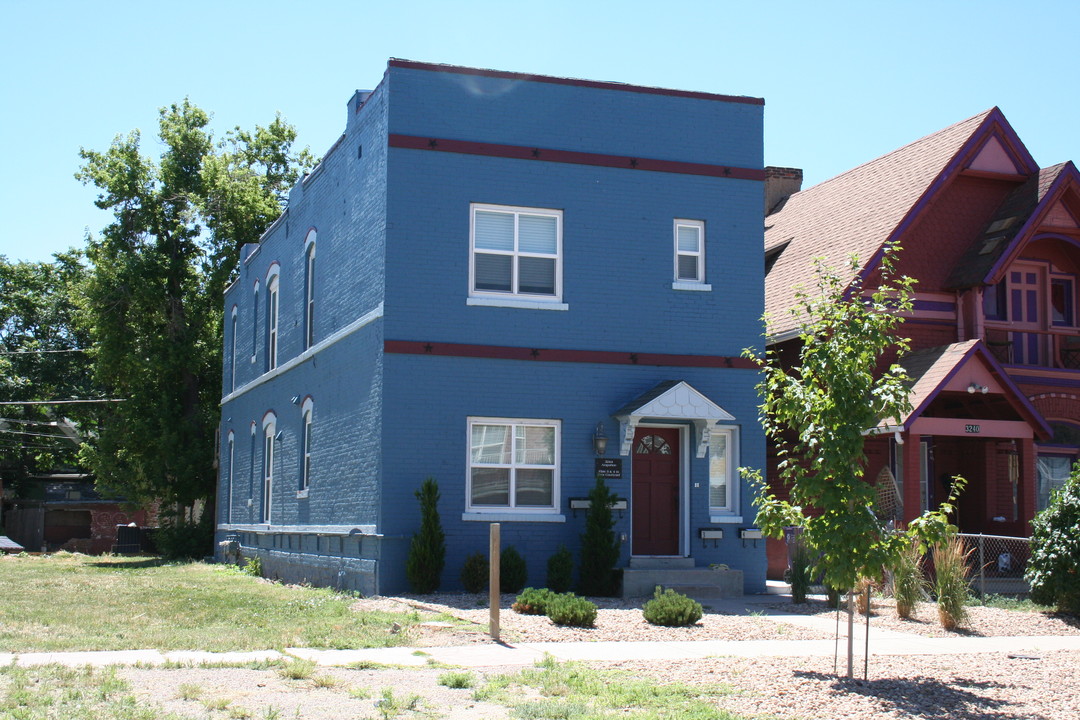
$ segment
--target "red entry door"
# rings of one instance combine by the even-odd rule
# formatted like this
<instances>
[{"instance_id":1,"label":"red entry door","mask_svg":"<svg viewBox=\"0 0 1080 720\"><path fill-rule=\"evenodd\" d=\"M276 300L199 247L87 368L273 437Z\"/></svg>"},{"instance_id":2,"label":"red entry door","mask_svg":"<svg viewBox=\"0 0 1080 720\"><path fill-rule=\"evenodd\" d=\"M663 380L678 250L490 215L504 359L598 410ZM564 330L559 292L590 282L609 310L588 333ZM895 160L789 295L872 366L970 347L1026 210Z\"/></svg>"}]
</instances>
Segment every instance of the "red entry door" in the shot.
<instances>
[{"instance_id":1,"label":"red entry door","mask_svg":"<svg viewBox=\"0 0 1080 720\"><path fill-rule=\"evenodd\" d=\"M633 531L632 552L636 555L679 555L679 430L674 428L636 428L632 451L632 481Z\"/></svg>"}]
</instances>

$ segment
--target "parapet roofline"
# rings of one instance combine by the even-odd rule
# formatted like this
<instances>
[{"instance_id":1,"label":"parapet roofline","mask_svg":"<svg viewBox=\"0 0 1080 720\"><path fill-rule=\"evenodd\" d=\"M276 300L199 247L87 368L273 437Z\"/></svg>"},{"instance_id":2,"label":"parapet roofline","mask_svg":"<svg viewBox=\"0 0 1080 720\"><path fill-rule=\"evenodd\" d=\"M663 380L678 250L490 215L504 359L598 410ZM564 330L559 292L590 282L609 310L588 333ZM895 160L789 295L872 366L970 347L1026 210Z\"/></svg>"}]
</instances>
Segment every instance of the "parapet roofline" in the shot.
<instances>
[{"instance_id":1,"label":"parapet roofline","mask_svg":"<svg viewBox=\"0 0 1080 720\"><path fill-rule=\"evenodd\" d=\"M589 88L604 89L716 101L756 105L765 105L764 99L750 96L738 96L635 85L611 81L598 81L476 68L444 64L434 64L395 58L391 58L387 64L391 67L397 67L429 71L507 79L512 79Z\"/></svg>"}]
</instances>

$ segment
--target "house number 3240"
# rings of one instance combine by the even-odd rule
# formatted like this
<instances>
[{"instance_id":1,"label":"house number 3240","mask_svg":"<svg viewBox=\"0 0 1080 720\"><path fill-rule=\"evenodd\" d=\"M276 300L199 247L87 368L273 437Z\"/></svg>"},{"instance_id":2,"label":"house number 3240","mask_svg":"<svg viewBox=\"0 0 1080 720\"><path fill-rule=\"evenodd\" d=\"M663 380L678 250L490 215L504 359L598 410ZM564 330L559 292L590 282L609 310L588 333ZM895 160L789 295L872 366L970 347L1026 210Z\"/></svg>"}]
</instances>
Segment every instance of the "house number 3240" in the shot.
<instances>
[{"instance_id":1,"label":"house number 3240","mask_svg":"<svg viewBox=\"0 0 1080 720\"><path fill-rule=\"evenodd\" d=\"M977 434L981 432L980 424L965 424L965 433L972 434Z\"/></svg>"}]
</instances>

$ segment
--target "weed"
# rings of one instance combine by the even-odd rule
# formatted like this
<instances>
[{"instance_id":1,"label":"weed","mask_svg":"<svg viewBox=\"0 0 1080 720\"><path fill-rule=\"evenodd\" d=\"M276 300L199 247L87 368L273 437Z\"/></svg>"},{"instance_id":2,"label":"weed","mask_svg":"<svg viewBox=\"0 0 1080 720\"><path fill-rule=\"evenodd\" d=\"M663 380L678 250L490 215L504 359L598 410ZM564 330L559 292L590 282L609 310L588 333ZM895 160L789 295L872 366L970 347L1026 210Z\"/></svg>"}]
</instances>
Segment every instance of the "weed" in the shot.
<instances>
[{"instance_id":1,"label":"weed","mask_svg":"<svg viewBox=\"0 0 1080 720\"><path fill-rule=\"evenodd\" d=\"M228 698L218 697L219 698L214 698L203 701L203 705L207 712L220 711L224 711L230 707L230 701Z\"/></svg>"},{"instance_id":2,"label":"weed","mask_svg":"<svg viewBox=\"0 0 1080 720\"><path fill-rule=\"evenodd\" d=\"M439 676L438 680L439 684L452 689L468 689L474 687L475 683L475 679L472 673L468 672L447 672Z\"/></svg>"},{"instance_id":3,"label":"weed","mask_svg":"<svg viewBox=\"0 0 1080 720\"><path fill-rule=\"evenodd\" d=\"M352 698L360 700L371 699L371 692L368 688L362 687L354 687L356 686L348 688L348 693Z\"/></svg>"},{"instance_id":4,"label":"weed","mask_svg":"<svg viewBox=\"0 0 1080 720\"><path fill-rule=\"evenodd\" d=\"M405 711L413 711L418 707L421 701L421 696L414 694L400 698L395 696L392 688L386 687L381 692L381 699L375 702L376 708L384 720L390 720L397 717Z\"/></svg>"},{"instance_id":5,"label":"weed","mask_svg":"<svg viewBox=\"0 0 1080 720\"><path fill-rule=\"evenodd\" d=\"M233 705L228 708L227 717L231 720L249 720L253 717L250 711L244 707Z\"/></svg>"},{"instance_id":6,"label":"weed","mask_svg":"<svg viewBox=\"0 0 1080 720\"><path fill-rule=\"evenodd\" d=\"M242 569L245 574L261 579L263 571L261 557L257 555L253 555L252 557L248 558L246 563Z\"/></svg>"},{"instance_id":7,"label":"weed","mask_svg":"<svg viewBox=\"0 0 1080 720\"><path fill-rule=\"evenodd\" d=\"M297 659L289 662L279 668L277 672L281 677L292 680L301 680L308 679L312 676L317 664L313 661L305 659Z\"/></svg>"},{"instance_id":8,"label":"weed","mask_svg":"<svg viewBox=\"0 0 1080 720\"><path fill-rule=\"evenodd\" d=\"M181 683L177 689L177 697L186 701L193 701L199 699L202 693L202 689L199 685L191 683Z\"/></svg>"},{"instance_id":9,"label":"weed","mask_svg":"<svg viewBox=\"0 0 1080 720\"><path fill-rule=\"evenodd\" d=\"M269 705L266 709L263 714L263 720L280 720L281 715L281 711L273 706L274 705Z\"/></svg>"},{"instance_id":10,"label":"weed","mask_svg":"<svg viewBox=\"0 0 1080 720\"><path fill-rule=\"evenodd\" d=\"M326 689L332 689L338 686L340 682L336 676L323 674L321 675L317 675L312 677L313 686L317 688Z\"/></svg>"}]
</instances>

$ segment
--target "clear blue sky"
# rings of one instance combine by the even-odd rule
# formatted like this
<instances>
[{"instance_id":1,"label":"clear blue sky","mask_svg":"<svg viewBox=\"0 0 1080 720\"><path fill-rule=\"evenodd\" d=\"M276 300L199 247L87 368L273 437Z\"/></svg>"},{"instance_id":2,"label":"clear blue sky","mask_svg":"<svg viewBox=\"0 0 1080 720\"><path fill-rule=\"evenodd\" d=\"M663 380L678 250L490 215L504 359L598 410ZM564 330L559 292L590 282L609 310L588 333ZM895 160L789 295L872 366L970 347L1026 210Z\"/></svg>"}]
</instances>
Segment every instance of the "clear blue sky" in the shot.
<instances>
[{"instance_id":1,"label":"clear blue sky","mask_svg":"<svg viewBox=\"0 0 1080 720\"><path fill-rule=\"evenodd\" d=\"M765 163L804 168L808 186L990 107L999 105L1040 165L1080 159L1080 95L1074 73L1080 27L1080 4L1074 0L857 2L713 1L709 2L563 1L533 3L407 0L372 2L237 0L168 2L0 0L5 33L0 48L0 252L10 259L49 260L52 253L83 244L86 231L97 232L109 219L92 205L96 192L74 180L80 147L104 150L117 134L140 128L146 154L155 154L157 108L187 97L213 114L216 132L268 123L278 110L298 129L300 142L320 157L345 128L345 104L354 90L378 84L389 57L765 98Z\"/></svg>"}]
</instances>

